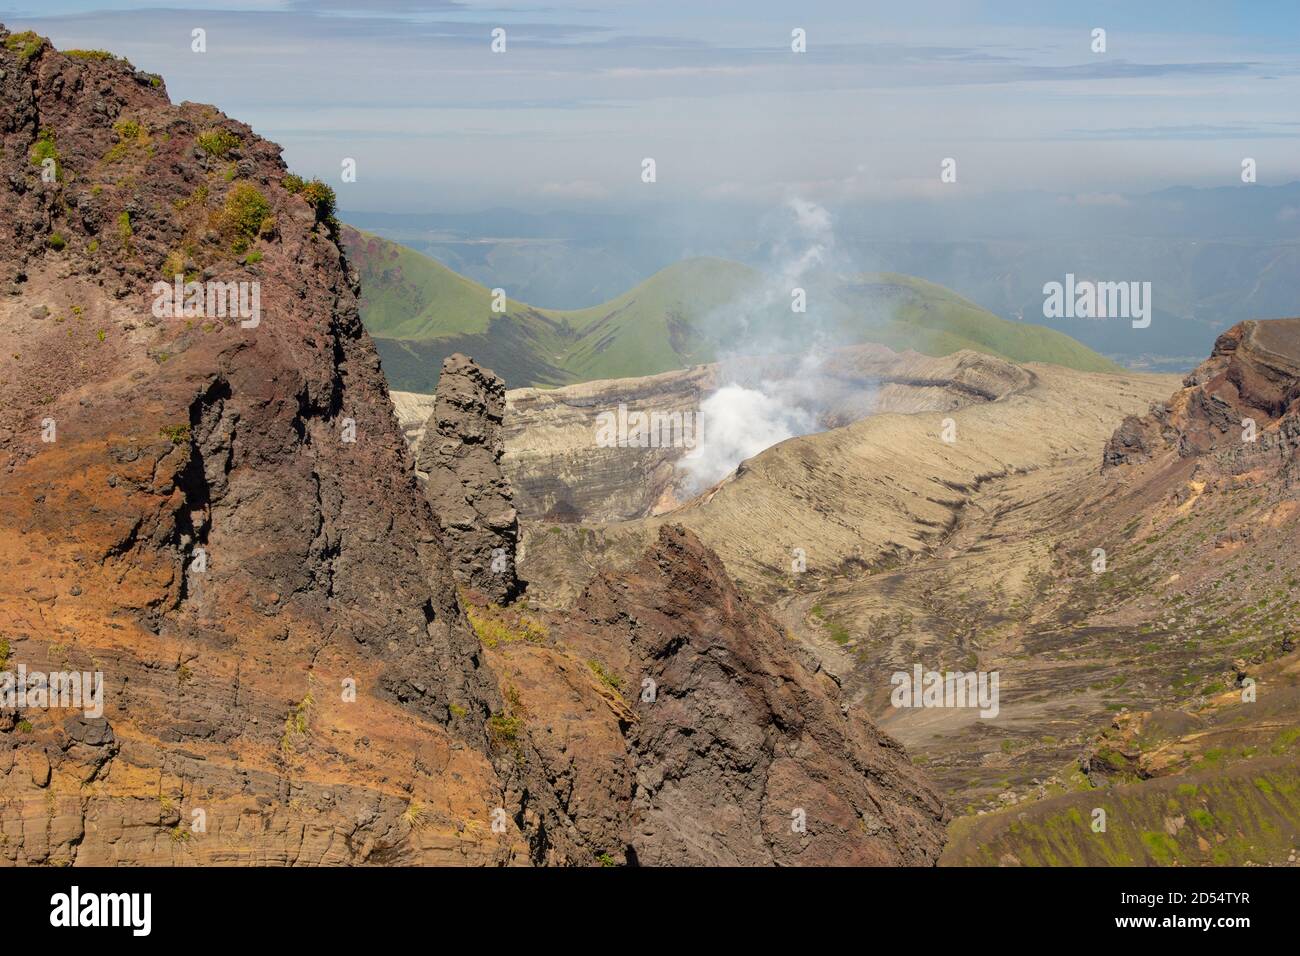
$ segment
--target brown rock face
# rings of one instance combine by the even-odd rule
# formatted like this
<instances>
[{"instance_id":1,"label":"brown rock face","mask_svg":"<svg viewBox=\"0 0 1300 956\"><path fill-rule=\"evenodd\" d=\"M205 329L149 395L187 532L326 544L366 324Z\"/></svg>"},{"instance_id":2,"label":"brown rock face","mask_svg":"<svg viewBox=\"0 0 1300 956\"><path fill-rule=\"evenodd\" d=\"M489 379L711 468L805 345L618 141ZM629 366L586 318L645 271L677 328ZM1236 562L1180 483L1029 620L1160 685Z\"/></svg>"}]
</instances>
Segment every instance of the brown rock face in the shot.
<instances>
[{"instance_id":1,"label":"brown rock face","mask_svg":"<svg viewBox=\"0 0 1300 956\"><path fill-rule=\"evenodd\" d=\"M1161 444L1168 419L1168 406L1158 405L1150 410L1146 416L1131 415L1126 417L1107 442L1103 454L1103 469L1126 464L1135 464L1149 460Z\"/></svg>"},{"instance_id":2,"label":"brown rock face","mask_svg":"<svg viewBox=\"0 0 1300 956\"><path fill-rule=\"evenodd\" d=\"M502 861L526 857L518 829L495 835L487 824L504 788L485 752L483 719L499 705L494 678L479 666L481 651L461 614L433 514L418 490L327 209L287 186L279 149L208 106L170 104L160 84L118 60L60 55L41 40L0 42L0 277L8 294L0 300L0 632L7 669L102 672L105 710L87 729L59 709L6 712L0 723L1 859L22 863L211 862L310 863ZM187 278L257 283L259 321L223 314L155 315L155 281L171 284L177 271Z\"/></svg>"},{"instance_id":3,"label":"brown rock face","mask_svg":"<svg viewBox=\"0 0 1300 956\"><path fill-rule=\"evenodd\" d=\"M1149 459L1160 449L1175 445L1181 459L1196 458L1212 454L1226 473L1242 472L1261 467L1281 467L1292 481L1297 477L1297 453L1300 448L1300 318L1241 322L1218 337L1210 357L1184 379L1184 388L1166 404L1155 407L1148 416L1126 420L1107 445L1104 465L1131 464Z\"/></svg>"},{"instance_id":4,"label":"brown rock face","mask_svg":"<svg viewBox=\"0 0 1300 956\"><path fill-rule=\"evenodd\" d=\"M506 403L504 382L489 370L482 369L466 356L458 353L444 359L433 412L426 425L416 467L427 474L426 495L440 521L456 579L498 603L508 603L522 591L523 583L517 578L515 561L519 532L518 517L512 502L511 487L500 466L503 453L502 420Z\"/></svg>"},{"instance_id":5,"label":"brown rock face","mask_svg":"<svg viewBox=\"0 0 1300 956\"><path fill-rule=\"evenodd\" d=\"M1199 455L1225 446L1239 452L1243 444L1257 444L1260 451L1276 454L1293 463L1300 436L1300 319L1240 322L1218 338L1210 358L1187 378L1183 414L1179 417L1180 453L1186 456ZM1245 419L1255 422L1257 442L1242 442Z\"/></svg>"},{"instance_id":6,"label":"brown rock face","mask_svg":"<svg viewBox=\"0 0 1300 956\"><path fill-rule=\"evenodd\" d=\"M684 527L661 527L657 541L628 574L598 577L582 598L561 638L587 657L593 669L625 695L631 712L623 717L629 753L617 776L628 785L617 812L624 818L624 855L643 864L700 865L933 865L942 849L947 811L898 744L843 705L836 682L802 654L765 611L744 598L726 574L720 559Z\"/></svg>"}]
</instances>

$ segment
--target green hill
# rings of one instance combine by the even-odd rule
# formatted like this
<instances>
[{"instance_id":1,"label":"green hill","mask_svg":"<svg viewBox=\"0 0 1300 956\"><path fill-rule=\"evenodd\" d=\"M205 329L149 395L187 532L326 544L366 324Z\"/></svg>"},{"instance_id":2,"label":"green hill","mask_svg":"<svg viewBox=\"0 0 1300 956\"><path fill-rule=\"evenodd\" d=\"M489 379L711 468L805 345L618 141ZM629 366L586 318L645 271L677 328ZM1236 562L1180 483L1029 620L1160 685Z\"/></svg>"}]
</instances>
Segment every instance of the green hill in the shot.
<instances>
[{"instance_id":1,"label":"green hill","mask_svg":"<svg viewBox=\"0 0 1300 956\"><path fill-rule=\"evenodd\" d=\"M891 273L857 276L838 290L839 296L872 299L891 296L897 301L891 317L869 340L898 349L911 348L929 355L945 355L963 348L996 355L1017 362L1046 362L1085 371L1114 372L1120 367L1062 332L1042 326L1002 319L946 288L919 278Z\"/></svg>"},{"instance_id":2,"label":"green hill","mask_svg":"<svg viewBox=\"0 0 1300 956\"><path fill-rule=\"evenodd\" d=\"M461 350L500 374L510 386L553 385L603 378L646 375L710 361L743 345L763 351L802 350L819 337L829 344L875 342L941 356L966 347L1018 361L1045 361L1085 370L1114 371L1115 365L1065 335L1049 329L1000 319L948 290L919 279L890 274L808 279L809 314L792 314L786 294L774 294L759 273L737 262L702 257L674 263L610 302L575 311L542 309L509 299L503 313L493 313L491 291L410 248L346 227L343 243L362 280L362 317L380 352L391 386L399 390L433 392L444 356Z\"/></svg>"}]
</instances>

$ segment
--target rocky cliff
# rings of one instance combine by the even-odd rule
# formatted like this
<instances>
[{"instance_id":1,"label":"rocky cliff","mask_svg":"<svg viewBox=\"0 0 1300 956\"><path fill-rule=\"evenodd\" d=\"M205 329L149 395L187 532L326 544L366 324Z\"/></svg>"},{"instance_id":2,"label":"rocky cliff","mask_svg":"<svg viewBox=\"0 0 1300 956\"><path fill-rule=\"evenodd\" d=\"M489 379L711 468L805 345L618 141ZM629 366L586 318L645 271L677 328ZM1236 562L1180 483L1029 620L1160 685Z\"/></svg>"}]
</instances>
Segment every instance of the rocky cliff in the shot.
<instances>
[{"instance_id":1,"label":"rocky cliff","mask_svg":"<svg viewBox=\"0 0 1300 956\"><path fill-rule=\"evenodd\" d=\"M1102 461L1103 474L1134 489L1149 500L1146 522L1157 525L1161 510L1172 505L1187 522L1210 526L1201 532L1221 551L1233 553L1244 547L1253 551L1291 528L1296 486L1300 485L1300 318L1241 322L1219 337L1209 358L1185 378L1182 388L1166 401L1153 405L1146 415L1128 417L1108 442ZM1276 578L1275 562L1266 562L1262 580ZM1171 485L1173 501L1159 500ZM1248 493L1250 501L1243 505L1239 500Z\"/></svg>"},{"instance_id":2,"label":"rocky cliff","mask_svg":"<svg viewBox=\"0 0 1300 956\"><path fill-rule=\"evenodd\" d=\"M553 782L567 821L563 829L573 843L606 862L664 865L933 865L943 845L947 809L901 748L843 700L837 685L761 608L741 595L717 556L686 529L664 526L638 562L622 573L605 572L592 581L573 611L536 620L475 621L496 638L488 655L519 728L528 728L541 774Z\"/></svg>"},{"instance_id":3,"label":"rocky cliff","mask_svg":"<svg viewBox=\"0 0 1300 956\"><path fill-rule=\"evenodd\" d=\"M630 804L630 845L641 862L701 865L933 865L944 842L945 807L896 743L843 703L838 687L762 608L740 596L718 557L681 526L665 526L640 562L624 575L598 577L579 602L576 624L565 635L628 691L637 720L629 727L636 783Z\"/></svg>"},{"instance_id":4,"label":"rocky cliff","mask_svg":"<svg viewBox=\"0 0 1300 956\"><path fill-rule=\"evenodd\" d=\"M516 573L516 549L520 530L509 481L502 472L501 459L504 452L502 421L506 406L504 382L489 370L482 369L466 356L457 353L447 357L442 364L434 410L427 421L415 468L425 476L425 492L440 522L456 579L498 603L508 603L520 593L523 585Z\"/></svg>"},{"instance_id":5,"label":"rocky cliff","mask_svg":"<svg viewBox=\"0 0 1300 956\"><path fill-rule=\"evenodd\" d=\"M1162 445L1176 444L1180 458L1189 459L1214 453L1222 465L1243 470L1270 462L1285 469L1288 482L1296 478L1296 450L1300 445L1300 413L1296 412L1300 391L1300 318L1242 322L1219 336L1209 358L1184 379L1184 388L1167 403L1155 406L1147 416L1127 418L1107 447L1104 464L1110 466L1150 459Z\"/></svg>"},{"instance_id":6,"label":"rocky cliff","mask_svg":"<svg viewBox=\"0 0 1300 956\"><path fill-rule=\"evenodd\" d=\"M434 516L416 488L408 451L393 420L376 353L357 316L355 286L337 246L327 191L288 176L276 147L208 106L169 103L162 83L103 53L57 53L41 38L5 34L0 49L0 224L2 362L0 391L0 616L9 668L103 672L104 712L88 730L55 710L8 713L3 736L5 818L0 857L24 863L209 862L311 863L500 861L527 857L516 825L502 837L486 826L492 809L509 800L487 754L484 721L500 702L460 611ZM246 283L247 315L212 305L216 282ZM159 308L155 281L171 287L180 275L191 311Z\"/></svg>"}]
</instances>

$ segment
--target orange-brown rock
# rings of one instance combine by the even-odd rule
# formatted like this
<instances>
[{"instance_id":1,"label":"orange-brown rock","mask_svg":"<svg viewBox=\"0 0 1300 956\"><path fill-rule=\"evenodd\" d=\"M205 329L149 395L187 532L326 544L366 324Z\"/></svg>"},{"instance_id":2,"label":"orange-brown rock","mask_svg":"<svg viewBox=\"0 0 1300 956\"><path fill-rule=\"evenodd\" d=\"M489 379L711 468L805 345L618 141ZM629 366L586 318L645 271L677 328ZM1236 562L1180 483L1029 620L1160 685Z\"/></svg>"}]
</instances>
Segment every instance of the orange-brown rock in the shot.
<instances>
[{"instance_id":1,"label":"orange-brown rock","mask_svg":"<svg viewBox=\"0 0 1300 956\"><path fill-rule=\"evenodd\" d=\"M1107 445L1104 463L1109 466L1146 460L1161 446L1174 444L1183 459L1215 453L1231 468L1244 471L1267 462L1285 467L1291 481L1296 477L1296 452L1300 442L1300 318L1240 322L1217 338L1211 356L1184 379L1184 388L1166 404L1156 406L1148 416L1128 418Z\"/></svg>"},{"instance_id":2,"label":"orange-brown rock","mask_svg":"<svg viewBox=\"0 0 1300 956\"><path fill-rule=\"evenodd\" d=\"M277 147L207 106L170 104L162 87L120 60L67 57L43 43L1 47L0 260L7 294L0 302L0 630L9 669L102 671L106 695L102 725L84 734L68 709L10 711L0 738L1 859L22 863L254 863L499 862L528 859L513 817L505 834L491 831L491 811L505 802L504 787L485 750L484 718L500 704L457 603L433 514L419 494L326 205L291 187ZM175 270L189 278L257 282L261 320L249 328L239 317L154 315L154 281L172 282ZM254 193L261 227L231 238L231 210ZM46 183L38 158L56 156L57 177Z\"/></svg>"}]
</instances>

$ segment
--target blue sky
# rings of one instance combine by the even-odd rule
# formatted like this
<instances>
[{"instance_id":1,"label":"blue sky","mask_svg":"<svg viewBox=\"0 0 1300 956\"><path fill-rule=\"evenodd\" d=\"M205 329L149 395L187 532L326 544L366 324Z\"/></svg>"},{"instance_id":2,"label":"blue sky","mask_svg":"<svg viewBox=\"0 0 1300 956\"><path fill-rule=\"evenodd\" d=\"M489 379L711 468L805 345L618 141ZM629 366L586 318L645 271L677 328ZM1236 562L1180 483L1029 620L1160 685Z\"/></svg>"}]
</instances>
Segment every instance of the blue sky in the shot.
<instances>
[{"instance_id":1,"label":"blue sky","mask_svg":"<svg viewBox=\"0 0 1300 956\"><path fill-rule=\"evenodd\" d=\"M173 4L165 8L113 0L0 0L0 20L11 29L37 29L61 47L105 47L166 78L171 97L212 103L283 145L292 168L336 182L344 208L399 211L486 207L632 207L650 201L776 204L796 195L832 205L886 198L945 198L1033 188L1090 198L1181 185L1233 185L1244 157L1256 158L1262 185L1300 179L1300 4L1270 0L1251 3L1183 2L841 2L562 0L424 0L258 0ZM659 181L649 187L639 179L643 157L656 159ZM357 159L357 183L338 182L344 157ZM207 30L207 53L191 52L190 33L197 26ZM790 52L790 30L807 30L807 54ZM957 159L957 184L940 183L940 162ZM1091 52L1091 30L1106 29L1107 52ZM491 52L491 30L506 29L506 53Z\"/></svg>"}]
</instances>

